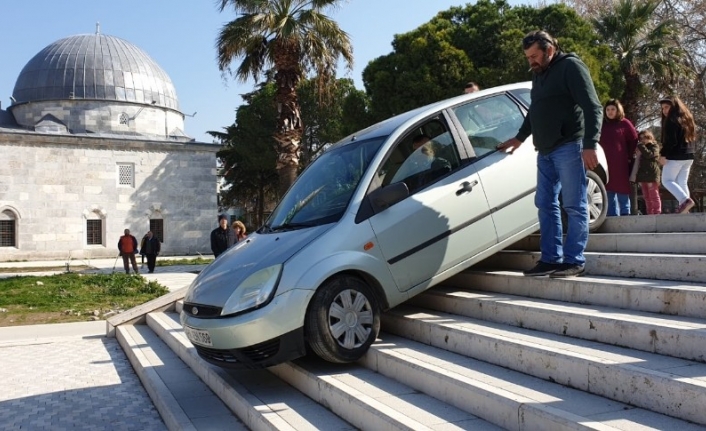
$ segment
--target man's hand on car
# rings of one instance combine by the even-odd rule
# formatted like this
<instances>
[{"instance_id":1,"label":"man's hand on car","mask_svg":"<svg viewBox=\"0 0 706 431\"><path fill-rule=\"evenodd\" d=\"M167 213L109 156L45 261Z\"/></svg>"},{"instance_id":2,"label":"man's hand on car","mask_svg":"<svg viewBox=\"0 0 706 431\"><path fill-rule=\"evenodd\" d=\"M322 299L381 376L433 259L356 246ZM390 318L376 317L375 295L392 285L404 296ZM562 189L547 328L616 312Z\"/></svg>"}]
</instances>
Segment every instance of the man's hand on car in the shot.
<instances>
[{"instance_id":1,"label":"man's hand on car","mask_svg":"<svg viewBox=\"0 0 706 431\"><path fill-rule=\"evenodd\" d=\"M522 144L522 142L516 138L512 138L498 145L497 146L496 148L501 151L504 151L510 154L513 154L516 149Z\"/></svg>"}]
</instances>

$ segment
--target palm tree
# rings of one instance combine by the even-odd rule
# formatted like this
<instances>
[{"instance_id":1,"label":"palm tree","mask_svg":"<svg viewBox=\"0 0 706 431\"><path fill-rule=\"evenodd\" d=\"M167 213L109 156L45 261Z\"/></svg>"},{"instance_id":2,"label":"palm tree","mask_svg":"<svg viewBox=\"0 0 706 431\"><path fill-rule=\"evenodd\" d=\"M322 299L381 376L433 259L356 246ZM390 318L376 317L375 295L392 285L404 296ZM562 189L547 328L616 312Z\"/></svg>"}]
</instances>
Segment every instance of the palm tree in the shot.
<instances>
[{"instance_id":1,"label":"palm tree","mask_svg":"<svg viewBox=\"0 0 706 431\"><path fill-rule=\"evenodd\" d=\"M230 5L239 17L224 25L217 38L218 66L222 72L230 70L229 66L235 58L242 59L234 74L242 83L252 78L256 81L261 77L273 74L276 87L275 102L279 113L274 135L278 156L276 167L279 177L279 194L283 195L296 178L299 164L299 154L303 128L296 88L308 72L315 73L325 87L329 80L334 79L339 58L344 58L348 69L352 69L353 59L352 48L348 34L339 28L337 23L322 13L325 9L337 6L340 0L218 0L221 12Z\"/></svg>"},{"instance_id":2,"label":"palm tree","mask_svg":"<svg viewBox=\"0 0 706 431\"><path fill-rule=\"evenodd\" d=\"M676 47L672 38L676 33L676 25L672 20L656 21L654 13L662 0L619 0L614 7L608 9L592 21L597 31L608 44L617 58L625 83L621 101L624 107L626 116L633 124L637 124L639 96L643 89L643 78L648 75L653 82L669 82L678 75L682 69L681 59L682 53Z\"/></svg>"}]
</instances>

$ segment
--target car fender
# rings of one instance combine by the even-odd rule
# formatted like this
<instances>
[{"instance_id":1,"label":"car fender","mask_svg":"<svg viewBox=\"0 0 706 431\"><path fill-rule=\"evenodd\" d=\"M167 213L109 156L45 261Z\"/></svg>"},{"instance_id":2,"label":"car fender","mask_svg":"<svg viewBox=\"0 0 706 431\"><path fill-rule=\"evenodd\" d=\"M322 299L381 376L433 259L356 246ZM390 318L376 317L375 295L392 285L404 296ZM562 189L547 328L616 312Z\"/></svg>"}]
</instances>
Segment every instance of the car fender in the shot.
<instances>
[{"instance_id":1,"label":"car fender","mask_svg":"<svg viewBox=\"0 0 706 431\"><path fill-rule=\"evenodd\" d=\"M599 166L592 170L604 181L604 185L608 183L609 179L608 172L608 166L607 159L605 155L604 151L600 145L597 145L596 150Z\"/></svg>"},{"instance_id":2,"label":"car fender","mask_svg":"<svg viewBox=\"0 0 706 431\"><path fill-rule=\"evenodd\" d=\"M289 285L294 289L312 290L312 295L308 296L309 301L316 290L325 283L325 281L338 274L345 273L359 274L367 282L381 295L379 299L381 308L385 309L398 304L408 299L410 295L399 291L386 263L381 257L375 253L356 251L344 251L326 256L314 264L309 264L305 273L298 270L288 271L290 267L296 268L303 266L296 263L298 259L294 259L285 266L280 284ZM306 313L302 313L302 323ZM386 290L384 286L392 286Z\"/></svg>"}]
</instances>

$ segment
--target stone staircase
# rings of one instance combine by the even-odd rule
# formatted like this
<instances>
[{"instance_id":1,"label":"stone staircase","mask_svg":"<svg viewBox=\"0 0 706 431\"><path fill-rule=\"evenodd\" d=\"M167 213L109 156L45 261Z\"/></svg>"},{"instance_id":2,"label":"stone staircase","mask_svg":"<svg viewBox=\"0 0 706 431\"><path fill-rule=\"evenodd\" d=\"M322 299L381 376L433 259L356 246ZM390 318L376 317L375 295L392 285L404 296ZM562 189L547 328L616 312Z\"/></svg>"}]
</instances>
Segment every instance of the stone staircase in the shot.
<instances>
[{"instance_id":1,"label":"stone staircase","mask_svg":"<svg viewBox=\"0 0 706 431\"><path fill-rule=\"evenodd\" d=\"M385 314L380 338L358 364L337 365L306 358L263 370L223 370L200 359L182 331L178 316L183 289L109 319L109 333L116 335L169 428L190 430L225 429L282 430L450 430L454 429L567 430L689 430L706 429L706 214L615 217L606 221L602 233L590 235L587 257L587 276L575 279L524 278L519 271L531 267L538 258L538 237L533 235Z\"/></svg>"}]
</instances>

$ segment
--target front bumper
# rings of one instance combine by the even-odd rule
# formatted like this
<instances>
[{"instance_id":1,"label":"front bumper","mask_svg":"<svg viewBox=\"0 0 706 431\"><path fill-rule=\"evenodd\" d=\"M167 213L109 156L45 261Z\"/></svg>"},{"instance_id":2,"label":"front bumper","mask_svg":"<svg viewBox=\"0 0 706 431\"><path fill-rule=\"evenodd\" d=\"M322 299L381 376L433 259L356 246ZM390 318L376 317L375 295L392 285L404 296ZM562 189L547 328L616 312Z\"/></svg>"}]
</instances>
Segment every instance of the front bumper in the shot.
<instances>
[{"instance_id":1,"label":"front bumper","mask_svg":"<svg viewBox=\"0 0 706 431\"><path fill-rule=\"evenodd\" d=\"M306 352L304 338L304 332L303 327L273 339L247 348L224 350L194 345L199 356L208 362L224 368L263 368L272 366L304 356Z\"/></svg>"},{"instance_id":2,"label":"front bumper","mask_svg":"<svg viewBox=\"0 0 706 431\"><path fill-rule=\"evenodd\" d=\"M266 367L305 355L303 325L306 308L314 291L295 289L274 297L271 302L262 308L231 317L199 318L182 311L180 318L182 325L196 331L207 332L211 345L189 338L201 357L212 363L225 367Z\"/></svg>"}]
</instances>

